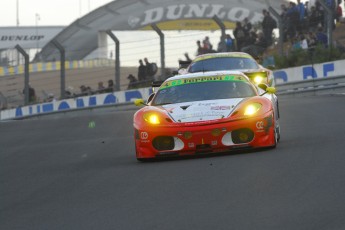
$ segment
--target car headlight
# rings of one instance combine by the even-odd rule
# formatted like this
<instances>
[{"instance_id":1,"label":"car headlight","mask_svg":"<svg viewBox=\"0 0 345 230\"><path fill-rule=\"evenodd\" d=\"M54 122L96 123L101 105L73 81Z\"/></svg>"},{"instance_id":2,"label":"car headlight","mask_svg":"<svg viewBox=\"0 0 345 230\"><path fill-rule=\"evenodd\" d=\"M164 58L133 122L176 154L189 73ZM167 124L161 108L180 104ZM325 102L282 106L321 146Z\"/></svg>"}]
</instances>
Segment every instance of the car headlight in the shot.
<instances>
[{"instance_id":1,"label":"car headlight","mask_svg":"<svg viewBox=\"0 0 345 230\"><path fill-rule=\"evenodd\" d=\"M160 120L158 115L154 113L147 113L143 115L144 120L149 123L155 125L160 124Z\"/></svg>"},{"instance_id":2,"label":"car headlight","mask_svg":"<svg viewBox=\"0 0 345 230\"><path fill-rule=\"evenodd\" d=\"M260 76L255 76L254 78L254 82L257 84L259 84L263 82L264 81L264 77Z\"/></svg>"},{"instance_id":3,"label":"car headlight","mask_svg":"<svg viewBox=\"0 0 345 230\"><path fill-rule=\"evenodd\" d=\"M249 116L253 115L259 111L262 106L260 103L253 103L249 105L245 108L244 116L245 114L245 116Z\"/></svg>"}]
</instances>

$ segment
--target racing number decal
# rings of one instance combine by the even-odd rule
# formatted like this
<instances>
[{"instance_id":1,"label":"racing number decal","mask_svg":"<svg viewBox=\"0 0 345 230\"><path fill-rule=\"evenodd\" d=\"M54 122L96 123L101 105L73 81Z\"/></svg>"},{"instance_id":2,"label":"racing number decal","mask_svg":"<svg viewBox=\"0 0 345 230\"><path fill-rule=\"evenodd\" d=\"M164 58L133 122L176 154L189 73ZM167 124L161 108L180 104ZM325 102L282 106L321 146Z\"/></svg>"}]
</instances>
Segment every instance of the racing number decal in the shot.
<instances>
[{"instance_id":1,"label":"racing number decal","mask_svg":"<svg viewBox=\"0 0 345 230\"><path fill-rule=\"evenodd\" d=\"M148 133L146 132L141 132L140 136L142 140L144 140L148 139Z\"/></svg>"}]
</instances>

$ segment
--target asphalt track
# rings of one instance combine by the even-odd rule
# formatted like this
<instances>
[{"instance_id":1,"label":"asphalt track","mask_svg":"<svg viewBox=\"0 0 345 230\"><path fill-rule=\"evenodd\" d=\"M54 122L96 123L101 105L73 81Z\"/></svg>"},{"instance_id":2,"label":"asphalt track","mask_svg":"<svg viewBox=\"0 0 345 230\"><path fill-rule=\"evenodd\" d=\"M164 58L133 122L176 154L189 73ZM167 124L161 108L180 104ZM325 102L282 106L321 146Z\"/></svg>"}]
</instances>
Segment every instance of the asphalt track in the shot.
<instances>
[{"instance_id":1,"label":"asphalt track","mask_svg":"<svg viewBox=\"0 0 345 230\"><path fill-rule=\"evenodd\" d=\"M26 230L107 229L144 230L184 229L189 230L198 229L253 229L257 230L302 229L345 229L345 96L324 96L292 97L280 98L282 138L277 148L263 151L148 163L140 163L135 160L132 136L132 116L135 110L125 110L107 109L55 115L20 121L0 122L0 230L22 229Z\"/></svg>"}]
</instances>

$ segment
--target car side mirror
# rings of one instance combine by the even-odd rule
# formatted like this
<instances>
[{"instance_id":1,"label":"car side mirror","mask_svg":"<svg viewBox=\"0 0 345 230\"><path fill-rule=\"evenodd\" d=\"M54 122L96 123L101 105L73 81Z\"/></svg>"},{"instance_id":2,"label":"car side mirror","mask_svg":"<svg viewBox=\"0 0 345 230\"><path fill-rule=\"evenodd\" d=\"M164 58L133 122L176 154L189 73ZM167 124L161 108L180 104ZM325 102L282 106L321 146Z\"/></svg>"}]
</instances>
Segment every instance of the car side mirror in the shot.
<instances>
[{"instance_id":1,"label":"car side mirror","mask_svg":"<svg viewBox=\"0 0 345 230\"><path fill-rule=\"evenodd\" d=\"M147 101L148 104L151 100L152 100L155 95L155 93L152 93L149 97Z\"/></svg>"},{"instance_id":2,"label":"car side mirror","mask_svg":"<svg viewBox=\"0 0 345 230\"><path fill-rule=\"evenodd\" d=\"M269 87L265 84L264 83L260 83L259 85L258 83L258 87L261 89L265 91L262 95L261 93L261 96L267 93L270 94L275 94L276 92L276 88L274 87Z\"/></svg>"},{"instance_id":3,"label":"car side mirror","mask_svg":"<svg viewBox=\"0 0 345 230\"><path fill-rule=\"evenodd\" d=\"M266 90L267 93L271 94L275 94L276 92L276 88L274 87L267 87Z\"/></svg>"},{"instance_id":4,"label":"car side mirror","mask_svg":"<svg viewBox=\"0 0 345 230\"><path fill-rule=\"evenodd\" d=\"M134 99L134 103L136 106L140 106L145 105L144 100L142 99L136 99L135 101Z\"/></svg>"}]
</instances>

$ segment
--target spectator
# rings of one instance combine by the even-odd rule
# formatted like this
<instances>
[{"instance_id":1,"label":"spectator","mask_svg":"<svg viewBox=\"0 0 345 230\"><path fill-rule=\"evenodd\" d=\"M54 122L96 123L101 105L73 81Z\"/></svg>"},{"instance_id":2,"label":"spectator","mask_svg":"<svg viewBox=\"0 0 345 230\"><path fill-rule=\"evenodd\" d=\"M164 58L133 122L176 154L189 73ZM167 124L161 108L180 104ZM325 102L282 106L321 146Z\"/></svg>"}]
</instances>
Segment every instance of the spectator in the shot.
<instances>
[{"instance_id":1,"label":"spectator","mask_svg":"<svg viewBox=\"0 0 345 230\"><path fill-rule=\"evenodd\" d=\"M338 0L338 5L337 5L335 17L337 22L340 22L340 18L341 19L343 15L342 11L343 12L341 5L341 0Z\"/></svg>"},{"instance_id":2,"label":"spectator","mask_svg":"<svg viewBox=\"0 0 345 230\"><path fill-rule=\"evenodd\" d=\"M326 34L324 33L323 32L323 28L321 27L319 27L318 30L317 34L316 32L317 44L321 44L324 47L328 47L328 38Z\"/></svg>"},{"instance_id":3,"label":"spectator","mask_svg":"<svg viewBox=\"0 0 345 230\"><path fill-rule=\"evenodd\" d=\"M242 25L246 36L249 36L249 34L252 29L252 25L249 20L248 17L246 17L243 22L243 25Z\"/></svg>"},{"instance_id":4,"label":"spectator","mask_svg":"<svg viewBox=\"0 0 345 230\"><path fill-rule=\"evenodd\" d=\"M102 81L100 81L99 83L98 81L98 85L97 92L100 93L104 93L105 92L105 88Z\"/></svg>"},{"instance_id":5,"label":"spectator","mask_svg":"<svg viewBox=\"0 0 345 230\"><path fill-rule=\"evenodd\" d=\"M143 63L142 59L139 60L138 75L138 79L139 81L143 81L146 80L147 76L147 70Z\"/></svg>"},{"instance_id":6,"label":"spectator","mask_svg":"<svg viewBox=\"0 0 345 230\"><path fill-rule=\"evenodd\" d=\"M309 49L314 49L316 47L317 43L317 39L315 33L310 31L308 34L307 40Z\"/></svg>"},{"instance_id":7,"label":"spectator","mask_svg":"<svg viewBox=\"0 0 345 230\"><path fill-rule=\"evenodd\" d=\"M298 50L302 48L301 45L301 44L297 37L293 37L295 38L292 38L292 45L291 49L294 50Z\"/></svg>"},{"instance_id":8,"label":"spectator","mask_svg":"<svg viewBox=\"0 0 345 230\"><path fill-rule=\"evenodd\" d=\"M287 33L288 23L287 10L288 10L285 4L281 4L281 12L280 16L282 20L282 25L283 23L282 27L284 32L284 41L287 41Z\"/></svg>"},{"instance_id":9,"label":"spectator","mask_svg":"<svg viewBox=\"0 0 345 230\"><path fill-rule=\"evenodd\" d=\"M37 100L35 90L30 84L29 86L29 102L36 102L36 98Z\"/></svg>"},{"instance_id":10,"label":"spectator","mask_svg":"<svg viewBox=\"0 0 345 230\"><path fill-rule=\"evenodd\" d=\"M233 32L234 36L236 40L236 51L240 51L243 47L245 40L245 31L242 26L241 22L236 22L236 26Z\"/></svg>"},{"instance_id":11,"label":"spectator","mask_svg":"<svg viewBox=\"0 0 345 230\"><path fill-rule=\"evenodd\" d=\"M257 35L257 39L254 44L245 47L240 51L248 53L254 57L254 58L258 58L261 54L262 55L265 50L268 46L268 44L264 35L262 32L259 32Z\"/></svg>"},{"instance_id":12,"label":"spectator","mask_svg":"<svg viewBox=\"0 0 345 230\"><path fill-rule=\"evenodd\" d=\"M203 41L203 48L208 51L208 52L212 50L213 48L212 44L211 44L208 36L205 36L204 40Z\"/></svg>"},{"instance_id":13,"label":"spectator","mask_svg":"<svg viewBox=\"0 0 345 230\"><path fill-rule=\"evenodd\" d=\"M308 18L309 16L309 3L307 0L304 4L305 12L305 18Z\"/></svg>"},{"instance_id":14,"label":"spectator","mask_svg":"<svg viewBox=\"0 0 345 230\"><path fill-rule=\"evenodd\" d=\"M252 29L252 24L250 23L248 18L245 18L242 25L243 28L245 33L245 38L244 45L242 46L247 46L252 44L254 43L250 43L249 38L250 32Z\"/></svg>"},{"instance_id":15,"label":"spectator","mask_svg":"<svg viewBox=\"0 0 345 230\"><path fill-rule=\"evenodd\" d=\"M37 100L35 90L31 85L27 86L29 87L28 89L29 103L32 103L36 102L36 98ZM23 91L24 97L25 95L25 89L24 87Z\"/></svg>"},{"instance_id":16,"label":"spectator","mask_svg":"<svg viewBox=\"0 0 345 230\"><path fill-rule=\"evenodd\" d=\"M80 88L80 95L82 96L91 95L91 89L90 91L91 88L84 85L81 85Z\"/></svg>"},{"instance_id":17,"label":"spectator","mask_svg":"<svg viewBox=\"0 0 345 230\"><path fill-rule=\"evenodd\" d=\"M226 52L227 50L225 38L222 36L220 38L219 44L218 42L217 52Z\"/></svg>"},{"instance_id":18,"label":"spectator","mask_svg":"<svg viewBox=\"0 0 345 230\"><path fill-rule=\"evenodd\" d=\"M128 88L126 89L131 89L136 88L137 79L131 74L129 74L127 78L129 81Z\"/></svg>"},{"instance_id":19,"label":"spectator","mask_svg":"<svg viewBox=\"0 0 345 230\"><path fill-rule=\"evenodd\" d=\"M234 45L233 38L229 35L231 34L226 34L226 40L225 38L226 46L226 51L229 52L233 51L233 43Z\"/></svg>"},{"instance_id":20,"label":"spectator","mask_svg":"<svg viewBox=\"0 0 345 230\"><path fill-rule=\"evenodd\" d=\"M197 43L197 56L200 55L204 54L205 53L203 47L202 48L200 40L197 40L196 45Z\"/></svg>"},{"instance_id":21,"label":"spectator","mask_svg":"<svg viewBox=\"0 0 345 230\"><path fill-rule=\"evenodd\" d=\"M305 50L309 49L308 48L308 42L306 38L302 33L299 37L300 43L301 48Z\"/></svg>"},{"instance_id":22,"label":"spectator","mask_svg":"<svg viewBox=\"0 0 345 230\"><path fill-rule=\"evenodd\" d=\"M265 39L268 45L270 45L273 43L272 40L272 35L273 29L277 27L277 23L272 17L268 11L264 9L263 12L264 18L262 22L262 28Z\"/></svg>"},{"instance_id":23,"label":"spectator","mask_svg":"<svg viewBox=\"0 0 345 230\"><path fill-rule=\"evenodd\" d=\"M108 85L106 89L105 88L105 92L110 93L114 91L114 84L113 80L109 79L111 80L108 80Z\"/></svg>"},{"instance_id":24,"label":"spectator","mask_svg":"<svg viewBox=\"0 0 345 230\"><path fill-rule=\"evenodd\" d=\"M249 35L247 39L249 45L253 44L258 40L258 36L256 32L254 31L250 31Z\"/></svg>"},{"instance_id":25,"label":"spectator","mask_svg":"<svg viewBox=\"0 0 345 230\"><path fill-rule=\"evenodd\" d=\"M300 1L302 0L297 0L297 5L296 5L299 15L299 31L302 31L304 29L305 15L305 10L306 12L304 4Z\"/></svg>"},{"instance_id":26,"label":"spectator","mask_svg":"<svg viewBox=\"0 0 345 230\"><path fill-rule=\"evenodd\" d=\"M318 26L318 25L322 23L322 16L320 10L319 12L315 6L313 6L310 8L309 19L309 29L313 31L316 31Z\"/></svg>"},{"instance_id":27,"label":"spectator","mask_svg":"<svg viewBox=\"0 0 345 230\"><path fill-rule=\"evenodd\" d=\"M157 67L155 63L150 63L146 57L144 59L146 70L147 75L147 79L145 80L152 80L157 71Z\"/></svg>"},{"instance_id":28,"label":"spectator","mask_svg":"<svg viewBox=\"0 0 345 230\"><path fill-rule=\"evenodd\" d=\"M315 3L316 11L318 12L319 16L319 22L317 23L320 23L320 26L324 27L325 26L324 21L325 15L326 15L322 6L319 1L316 1ZM317 24L318 25L319 27L319 24Z\"/></svg>"},{"instance_id":29,"label":"spectator","mask_svg":"<svg viewBox=\"0 0 345 230\"><path fill-rule=\"evenodd\" d=\"M72 98L76 96L73 92L74 88L72 86L68 86L66 90L65 91L65 97L68 98Z\"/></svg>"},{"instance_id":30,"label":"spectator","mask_svg":"<svg viewBox=\"0 0 345 230\"><path fill-rule=\"evenodd\" d=\"M297 30L298 27L299 29L299 13L296 4L292 2L290 2L289 5L287 12L287 35L290 39L291 38L295 37Z\"/></svg>"}]
</instances>

